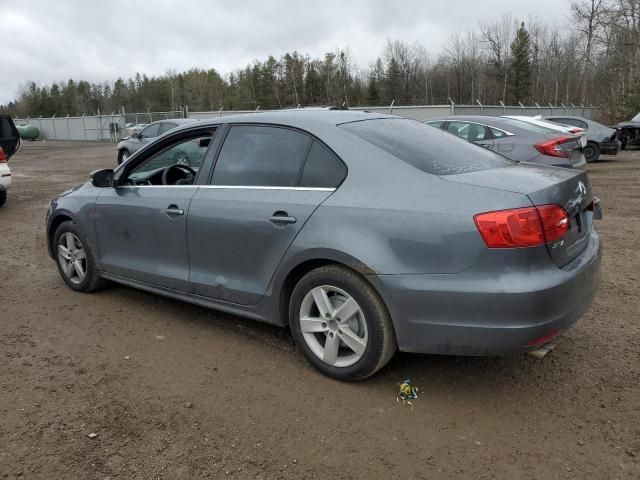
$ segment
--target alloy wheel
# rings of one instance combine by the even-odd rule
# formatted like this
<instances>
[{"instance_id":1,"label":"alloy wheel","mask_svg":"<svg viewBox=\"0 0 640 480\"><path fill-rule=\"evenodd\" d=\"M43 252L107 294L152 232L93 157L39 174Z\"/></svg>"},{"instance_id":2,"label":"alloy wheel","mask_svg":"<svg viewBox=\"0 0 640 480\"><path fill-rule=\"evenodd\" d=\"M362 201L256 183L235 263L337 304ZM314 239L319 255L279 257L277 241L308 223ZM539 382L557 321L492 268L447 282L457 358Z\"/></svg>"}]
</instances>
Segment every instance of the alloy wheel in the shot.
<instances>
[{"instance_id":1,"label":"alloy wheel","mask_svg":"<svg viewBox=\"0 0 640 480\"><path fill-rule=\"evenodd\" d=\"M87 266L86 252L77 236L70 232L66 232L59 237L58 250L58 260L63 273L68 280L75 284L79 284L83 282L86 276Z\"/></svg>"},{"instance_id":2,"label":"alloy wheel","mask_svg":"<svg viewBox=\"0 0 640 480\"><path fill-rule=\"evenodd\" d=\"M327 364L337 367L347 367L354 364L360 360L364 354L368 343L368 331L363 311L353 297L340 288L328 285L322 285L314 288L306 294L301 304L299 319L302 335L307 345L315 355Z\"/></svg>"}]
</instances>

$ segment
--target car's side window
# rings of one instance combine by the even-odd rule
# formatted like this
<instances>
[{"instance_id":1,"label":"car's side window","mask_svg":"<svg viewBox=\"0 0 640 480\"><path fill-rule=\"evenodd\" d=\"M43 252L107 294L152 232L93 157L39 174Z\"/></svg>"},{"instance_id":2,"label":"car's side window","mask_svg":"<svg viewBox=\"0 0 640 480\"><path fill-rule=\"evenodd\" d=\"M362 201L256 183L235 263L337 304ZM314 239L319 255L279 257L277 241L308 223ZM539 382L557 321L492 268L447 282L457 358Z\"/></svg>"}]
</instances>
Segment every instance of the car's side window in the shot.
<instances>
[{"instance_id":1,"label":"car's side window","mask_svg":"<svg viewBox=\"0 0 640 480\"><path fill-rule=\"evenodd\" d=\"M448 124L447 129L450 132L462 138L468 139L469 128L469 124L465 122L450 121Z\"/></svg>"},{"instance_id":2,"label":"car's side window","mask_svg":"<svg viewBox=\"0 0 640 480\"><path fill-rule=\"evenodd\" d=\"M177 124L165 122L160 124L161 125L159 131L158 135L161 135L174 128L177 127Z\"/></svg>"},{"instance_id":3,"label":"car's side window","mask_svg":"<svg viewBox=\"0 0 640 480\"><path fill-rule=\"evenodd\" d=\"M189 167L197 172L201 165L212 137L212 133L208 133L181 139L161 151L154 154L140 164L129 174L128 178L133 180L147 177L155 171L161 172L164 169L173 165L181 165Z\"/></svg>"},{"instance_id":4,"label":"car's side window","mask_svg":"<svg viewBox=\"0 0 640 480\"><path fill-rule=\"evenodd\" d=\"M427 124L438 128L442 128L444 121L428 121Z\"/></svg>"},{"instance_id":5,"label":"car's side window","mask_svg":"<svg viewBox=\"0 0 640 480\"><path fill-rule=\"evenodd\" d=\"M305 134L286 128L263 126L236 125L231 126L218 157L214 170L212 183L216 185L255 186L296 186L300 169L307 153L311 139Z\"/></svg>"},{"instance_id":6,"label":"car's side window","mask_svg":"<svg viewBox=\"0 0 640 480\"><path fill-rule=\"evenodd\" d=\"M159 130L160 124L153 124L144 128L140 133L140 137L142 137L153 138L158 136L158 132Z\"/></svg>"},{"instance_id":7,"label":"car's side window","mask_svg":"<svg viewBox=\"0 0 640 480\"><path fill-rule=\"evenodd\" d=\"M331 188L337 188L346 176L347 171L346 167L340 159L332 152L317 141L314 141L307 157L303 170L300 182L300 187Z\"/></svg>"},{"instance_id":8,"label":"car's side window","mask_svg":"<svg viewBox=\"0 0 640 480\"><path fill-rule=\"evenodd\" d=\"M499 139L508 136L507 133L501 130L491 127L489 127L491 134L492 135L494 139Z\"/></svg>"},{"instance_id":9,"label":"car's side window","mask_svg":"<svg viewBox=\"0 0 640 480\"><path fill-rule=\"evenodd\" d=\"M554 118L553 120L563 124L573 126L587 130L588 129L588 125L584 122L577 119L567 118Z\"/></svg>"}]
</instances>

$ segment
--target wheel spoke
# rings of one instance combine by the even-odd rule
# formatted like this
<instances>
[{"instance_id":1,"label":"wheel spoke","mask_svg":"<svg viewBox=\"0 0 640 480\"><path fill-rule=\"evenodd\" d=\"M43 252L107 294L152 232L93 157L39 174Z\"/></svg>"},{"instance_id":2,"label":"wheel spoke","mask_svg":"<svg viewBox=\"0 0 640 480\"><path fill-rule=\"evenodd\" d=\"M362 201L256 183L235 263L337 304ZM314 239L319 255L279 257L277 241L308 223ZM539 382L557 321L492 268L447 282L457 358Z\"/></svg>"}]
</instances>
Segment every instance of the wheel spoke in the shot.
<instances>
[{"instance_id":1,"label":"wheel spoke","mask_svg":"<svg viewBox=\"0 0 640 480\"><path fill-rule=\"evenodd\" d=\"M343 342L355 353L359 355L363 354L366 348L366 340L360 337L347 325L340 324L339 329L341 333L340 337Z\"/></svg>"},{"instance_id":2,"label":"wheel spoke","mask_svg":"<svg viewBox=\"0 0 640 480\"><path fill-rule=\"evenodd\" d=\"M74 253L77 249L75 242L75 240L73 234L69 232L68 232L66 233L65 234L65 240L67 248L69 252Z\"/></svg>"},{"instance_id":3,"label":"wheel spoke","mask_svg":"<svg viewBox=\"0 0 640 480\"><path fill-rule=\"evenodd\" d=\"M340 306L336 311L334 315L336 319L340 322L346 322L354 315L360 311L358 305L353 298L349 297L347 301Z\"/></svg>"},{"instance_id":4,"label":"wheel spoke","mask_svg":"<svg viewBox=\"0 0 640 480\"><path fill-rule=\"evenodd\" d=\"M64 264L63 268L65 275L70 280L74 270L74 265L72 261L69 261Z\"/></svg>"},{"instance_id":5,"label":"wheel spoke","mask_svg":"<svg viewBox=\"0 0 640 480\"><path fill-rule=\"evenodd\" d=\"M335 365L338 355L338 351L340 340L337 335L332 333L327 335L324 347L323 360L331 365Z\"/></svg>"},{"instance_id":6,"label":"wheel spoke","mask_svg":"<svg viewBox=\"0 0 640 480\"><path fill-rule=\"evenodd\" d=\"M64 259L69 260L71 259L70 253L66 247L61 244L59 246L58 244L58 249L59 255L61 255Z\"/></svg>"},{"instance_id":7,"label":"wheel spoke","mask_svg":"<svg viewBox=\"0 0 640 480\"><path fill-rule=\"evenodd\" d=\"M317 333L327 331L328 329L327 325L324 319L316 317L301 317L300 320L300 325L302 333Z\"/></svg>"},{"instance_id":8,"label":"wheel spoke","mask_svg":"<svg viewBox=\"0 0 640 480\"><path fill-rule=\"evenodd\" d=\"M325 289L321 287L313 288L312 295L315 303L320 313L321 317L325 318L332 317L334 309L328 297Z\"/></svg>"},{"instance_id":9,"label":"wheel spoke","mask_svg":"<svg viewBox=\"0 0 640 480\"><path fill-rule=\"evenodd\" d=\"M76 259L81 260L85 259L87 257L83 248L79 248L75 253Z\"/></svg>"},{"instance_id":10,"label":"wheel spoke","mask_svg":"<svg viewBox=\"0 0 640 480\"><path fill-rule=\"evenodd\" d=\"M85 277L85 272L81 262L78 260L73 261L73 266L80 281L83 281Z\"/></svg>"}]
</instances>

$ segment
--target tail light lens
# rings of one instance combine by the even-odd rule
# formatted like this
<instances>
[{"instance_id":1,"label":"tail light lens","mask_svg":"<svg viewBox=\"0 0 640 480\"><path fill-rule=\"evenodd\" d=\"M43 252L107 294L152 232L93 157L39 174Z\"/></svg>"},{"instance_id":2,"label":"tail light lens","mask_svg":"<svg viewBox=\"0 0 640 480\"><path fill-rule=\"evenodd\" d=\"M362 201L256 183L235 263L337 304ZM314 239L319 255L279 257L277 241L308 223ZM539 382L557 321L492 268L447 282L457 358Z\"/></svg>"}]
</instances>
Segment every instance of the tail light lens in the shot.
<instances>
[{"instance_id":1,"label":"tail light lens","mask_svg":"<svg viewBox=\"0 0 640 480\"><path fill-rule=\"evenodd\" d=\"M565 210L559 205L543 205L535 207L529 207L488 212L475 215L474 220L480 234L489 248L509 248L528 247L540 245L557 240L565 235L569 228L568 216Z\"/></svg>"},{"instance_id":2,"label":"tail light lens","mask_svg":"<svg viewBox=\"0 0 640 480\"><path fill-rule=\"evenodd\" d=\"M570 133L575 134L583 132L583 129L581 128L573 128L569 129L569 131Z\"/></svg>"},{"instance_id":3,"label":"tail light lens","mask_svg":"<svg viewBox=\"0 0 640 480\"><path fill-rule=\"evenodd\" d=\"M533 145L541 154L557 157L568 158L568 153L563 150L561 145L572 140L572 137L557 137L550 140Z\"/></svg>"},{"instance_id":4,"label":"tail light lens","mask_svg":"<svg viewBox=\"0 0 640 480\"><path fill-rule=\"evenodd\" d=\"M5 153L2 147L0 147L0 163L6 163L7 161Z\"/></svg>"}]
</instances>

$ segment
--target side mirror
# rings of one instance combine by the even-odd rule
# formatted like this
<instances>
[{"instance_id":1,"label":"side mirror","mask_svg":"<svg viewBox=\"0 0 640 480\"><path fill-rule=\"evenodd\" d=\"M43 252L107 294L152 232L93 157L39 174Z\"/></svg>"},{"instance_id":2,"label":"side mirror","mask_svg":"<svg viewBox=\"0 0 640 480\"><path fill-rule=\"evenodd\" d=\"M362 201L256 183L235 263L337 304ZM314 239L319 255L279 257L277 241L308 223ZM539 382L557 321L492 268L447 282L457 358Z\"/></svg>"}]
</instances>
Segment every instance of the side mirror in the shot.
<instances>
[{"instance_id":1,"label":"side mirror","mask_svg":"<svg viewBox=\"0 0 640 480\"><path fill-rule=\"evenodd\" d=\"M94 186L102 188L107 187L114 187L114 171L111 169L103 169L101 170L97 170L91 173L90 174L91 181Z\"/></svg>"},{"instance_id":2,"label":"side mirror","mask_svg":"<svg viewBox=\"0 0 640 480\"><path fill-rule=\"evenodd\" d=\"M131 136L131 138L138 139L140 139L140 134L138 132L134 132Z\"/></svg>"}]
</instances>

